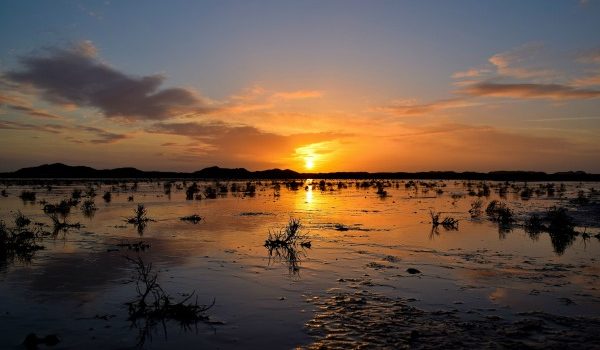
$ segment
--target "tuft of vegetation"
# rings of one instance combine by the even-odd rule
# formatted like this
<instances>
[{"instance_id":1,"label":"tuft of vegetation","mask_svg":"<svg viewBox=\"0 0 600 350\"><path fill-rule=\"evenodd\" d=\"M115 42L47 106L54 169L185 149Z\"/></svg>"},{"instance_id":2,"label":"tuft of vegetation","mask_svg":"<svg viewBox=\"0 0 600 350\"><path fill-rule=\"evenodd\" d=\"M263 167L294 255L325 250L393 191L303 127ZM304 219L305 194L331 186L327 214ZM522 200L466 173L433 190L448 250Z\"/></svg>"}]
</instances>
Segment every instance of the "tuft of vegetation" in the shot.
<instances>
[{"instance_id":1,"label":"tuft of vegetation","mask_svg":"<svg viewBox=\"0 0 600 350\"><path fill-rule=\"evenodd\" d=\"M481 199L478 199L471 203L471 208L469 209L469 213L471 217L472 218L476 218L480 216L481 216L482 212L483 202Z\"/></svg>"},{"instance_id":2,"label":"tuft of vegetation","mask_svg":"<svg viewBox=\"0 0 600 350\"><path fill-rule=\"evenodd\" d=\"M38 234L29 228L31 220L23 215L21 212L17 212L14 217L14 227L9 227L2 221L0 221L0 269L15 260L27 262L31 260L35 252L44 248L44 247L37 244L38 238Z\"/></svg>"},{"instance_id":3,"label":"tuft of vegetation","mask_svg":"<svg viewBox=\"0 0 600 350\"><path fill-rule=\"evenodd\" d=\"M200 189L196 182L193 182L190 186L186 188L186 200L192 200L194 199L194 195L200 192Z\"/></svg>"},{"instance_id":4,"label":"tuft of vegetation","mask_svg":"<svg viewBox=\"0 0 600 350\"><path fill-rule=\"evenodd\" d=\"M150 244L143 241L133 243L129 242L123 242L115 245L118 247L123 247L128 249L129 250L138 252L143 251L150 248Z\"/></svg>"},{"instance_id":5,"label":"tuft of vegetation","mask_svg":"<svg viewBox=\"0 0 600 350\"><path fill-rule=\"evenodd\" d=\"M71 198L75 200L79 200L80 199L82 195L82 191L79 189L73 189L72 193L71 194Z\"/></svg>"},{"instance_id":6,"label":"tuft of vegetation","mask_svg":"<svg viewBox=\"0 0 600 350\"><path fill-rule=\"evenodd\" d=\"M377 188L377 192L376 193L380 198L384 198L388 196L388 194L386 190L384 190L384 184L381 182L377 182L376 184Z\"/></svg>"},{"instance_id":7,"label":"tuft of vegetation","mask_svg":"<svg viewBox=\"0 0 600 350\"><path fill-rule=\"evenodd\" d=\"M299 271L299 266L301 261L301 257L305 255L304 248L311 249L311 241L309 241L307 236L301 233L302 226L300 220L298 219L291 218L285 228L274 232L270 232L264 246L268 249L269 259L274 257L287 263L290 274L297 274Z\"/></svg>"},{"instance_id":8,"label":"tuft of vegetation","mask_svg":"<svg viewBox=\"0 0 600 350\"><path fill-rule=\"evenodd\" d=\"M442 213L437 213L431 210L429 211L431 219L432 227L432 228L436 228L441 225L443 227L447 230L458 230L458 224L459 220L452 217L447 216L442 220L440 222L440 214Z\"/></svg>"},{"instance_id":9,"label":"tuft of vegetation","mask_svg":"<svg viewBox=\"0 0 600 350\"><path fill-rule=\"evenodd\" d=\"M106 203L110 203L112 199L112 195L110 191L106 191L103 196L103 198Z\"/></svg>"},{"instance_id":10,"label":"tuft of vegetation","mask_svg":"<svg viewBox=\"0 0 600 350\"><path fill-rule=\"evenodd\" d=\"M43 209L44 213L49 214L57 213L66 216L70 213L71 207L76 204L71 201L63 200L57 204L48 204L44 205Z\"/></svg>"},{"instance_id":11,"label":"tuft of vegetation","mask_svg":"<svg viewBox=\"0 0 600 350\"><path fill-rule=\"evenodd\" d=\"M127 219L127 222L131 224L140 225L152 220L147 216L147 208L142 204L138 204L136 209L134 209L134 216Z\"/></svg>"},{"instance_id":12,"label":"tuft of vegetation","mask_svg":"<svg viewBox=\"0 0 600 350\"><path fill-rule=\"evenodd\" d=\"M534 212L524 223L524 229L529 234L532 239L537 239L540 233L544 232L548 233L555 251L558 255L562 255L568 246L574 242L579 233L575 231L575 223L573 219L568 213L567 209L562 207L551 207L542 218ZM590 236L585 231L582 235L583 239Z\"/></svg>"},{"instance_id":13,"label":"tuft of vegetation","mask_svg":"<svg viewBox=\"0 0 600 350\"><path fill-rule=\"evenodd\" d=\"M541 217L536 213L534 213L527 219L526 220L524 224L524 230L528 233L529 233L532 238L537 238L537 235L542 232L546 230L546 228Z\"/></svg>"},{"instance_id":14,"label":"tuft of vegetation","mask_svg":"<svg viewBox=\"0 0 600 350\"><path fill-rule=\"evenodd\" d=\"M185 221L190 222L195 224L199 223L202 219L198 214L192 214L194 215L185 216L180 218L181 221Z\"/></svg>"},{"instance_id":15,"label":"tuft of vegetation","mask_svg":"<svg viewBox=\"0 0 600 350\"><path fill-rule=\"evenodd\" d=\"M138 204L137 208L134 211L134 216L125 220L129 223L132 224L136 227L139 234L142 235L146 226L149 221L153 221L147 215L147 210L143 204Z\"/></svg>"},{"instance_id":16,"label":"tuft of vegetation","mask_svg":"<svg viewBox=\"0 0 600 350\"><path fill-rule=\"evenodd\" d=\"M334 225L334 229L338 231L347 231L349 230L349 226L348 228L347 226L343 224L338 223Z\"/></svg>"},{"instance_id":17,"label":"tuft of vegetation","mask_svg":"<svg viewBox=\"0 0 600 350\"><path fill-rule=\"evenodd\" d=\"M23 190L19 196L25 203L25 201L30 202L34 202L36 199L36 193L31 191Z\"/></svg>"},{"instance_id":18,"label":"tuft of vegetation","mask_svg":"<svg viewBox=\"0 0 600 350\"><path fill-rule=\"evenodd\" d=\"M83 202L81 206L81 210L86 217L92 217L97 209L97 208L93 199L88 199Z\"/></svg>"},{"instance_id":19,"label":"tuft of vegetation","mask_svg":"<svg viewBox=\"0 0 600 350\"><path fill-rule=\"evenodd\" d=\"M507 226L514 222L513 214L511 210L507 206L505 203L496 200L492 200L488 205L486 209L486 213L492 221L498 222L502 226Z\"/></svg>"},{"instance_id":20,"label":"tuft of vegetation","mask_svg":"<svg viewBox=\"0 0 600 350\"><path fill-rule=\"evenodd\" d=\"M269 236L265 242L264 246L268 248L273 248L290 246L294 246L300 244L310 242L307 240L307 236L301 234L300 230L302 226L299 219L291 218L285 228L281 230L273 232L269 232Z\"/></svg>"},{"instance_id":21,"label":"tuft of vegetation","mask_svg":"<svg viewBox=\"0 0 600 350\"><path fill-rule=\"evenodd\" d=\"M88 198L94 198L97 194L93 186L91 185L86 188L86 193L85 193Z\"/></svg>"},{"instance_id":22,"label":"tuft of vegetation","mask_svg":"<svg viewBox=\"0 0 600 350\"><path fill-rule=\"evenodd\" d=\"M72 224L67 222L65 216L61 221L57 213L53 213L48 215L52 222L53 230L52 234L56 235L57 234L61 231L66 233L69 229L74 228L81 228L81 224L80 223L76 223Z\"/></svg>"},{"instance_id":23,"label":"tuft of vegetation","mask_svg":"<svg viewBox=\"0 0 600 350\"><path fill-rule=\"evenodd\" d=\"M546 221L549 222L547 229L548 232L552 234L567 235L571 235L575 234L574 227L575 229L575 224L573 219L568 213L567 209L562 207L551 207L546 214Z\"/></svg>"},{"instance_id":24,"label":"tuft of vegetation","mask_svg":"<svg viewBox=\"0 0 600 350\"><path fill-rule=\"evenodd\" d=\"M176 321L183 329L187 330L199 322L209 322L209 316L205 313L216 304L214 298L211 304L205 305L200 305L196 296L194 303L190 301L195 296L195 290L182 300L178 302L174 302L172 297L160 286L158 279L158 274L154 272L151 263L146 264L139 256L137 259L127 258L133 265L135 273L135 282L137 295L134 300L126 303L128 307L129 319L133 326L141 330L138 339L138 346L143 346L145 340L158 325L162 325L166 335L166 327L165 323L169 321Z\"/></svg>"}]
</instances>

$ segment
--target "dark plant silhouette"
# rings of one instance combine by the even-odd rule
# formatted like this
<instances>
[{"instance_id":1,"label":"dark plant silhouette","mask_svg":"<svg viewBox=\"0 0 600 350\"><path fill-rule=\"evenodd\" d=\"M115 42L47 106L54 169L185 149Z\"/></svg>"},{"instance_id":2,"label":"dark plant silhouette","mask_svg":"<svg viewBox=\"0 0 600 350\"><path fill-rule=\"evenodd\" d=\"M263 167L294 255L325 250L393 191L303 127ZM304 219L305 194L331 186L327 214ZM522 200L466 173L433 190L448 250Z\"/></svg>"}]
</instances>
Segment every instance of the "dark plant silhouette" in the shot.
<instances>
[{"instance_id":1,"label":"dark plant silhouette","mask_svg":"<svg viewBox=\"0 0 600 350\"><path fill-rule=\"evenodd\" d=\"M0 270L15 260L27 262L31 260L35 252L45 247L37 244L39 239L39 233L30 228L31 220L23 215L21 212L17 212L14 217L14 227L8 228L4 222L0 220Z\"/></svg>"},{"instance_id":2,"label":"dark plant silhouette","mask_svg":"<svg viewBox=\"0 0 600 350\"><path fill-rule=\"evenodd\" d=\"M573 219L568 213L567 209L562 207L551 207L542 218L536 213L532 214L525 222L523 227L532 239L537 239L542 232L545 232L549 234L555 253L561 256L569 246L572 245L579 233L575 231L575 223Z\"/></svg>"},{"instance_id":3,"label":"dark plant silhouette","mask_svg":"<svg viewBox=\"0 0 600 350\"><path fill-rule=\"evenodd\" d=\"M87 199L82 203L81 208L83 215L89 218L93 217L94 214L97 209L96 207L93 199Z\"/></svg>"},{"instance_id":4,"label":"dark plant silhouette","mask_svg":"<svg viewBox=\"0 0 600 350\"><path fill-rule=\"evenodd\" d=\"M305 249L311 249L311 241L309 241L307 236L301 233L302 226L299 219L291 218L285 228L274 232L270 232L264 246L268 249L269 261L273 258L286 263L290 274L295 274L299 273L299 267L301 260L301 258L305 256Z\"/></svg>"},{"instance_id":5,"label":"dark plant silhouette","mask_svg":"<svg viewBox=\"0 0 600 350\"><path fill-rule=\"evenodd\" d=\"M174 302L172 297L160 286L157 273L153 271L151 263L146 264L139 256L135 259L131 258L127 258L133 265L135 273L135 282L137 295L134 300L127 303L128 308L129 320L134 328L139 328L138 342L138 346L143 346L146 340L151 337L153 331L160 323L166 336L166 323L169 321L177 321L184 331L191 329L191 326L201 322L209 322L209 318L206 313L215 303L215 299L210 305L199 305L196 297L194 302L189 302L195 294L195 290L182 300L178 302Z\"/></svg>"},{"instance_id":6,"label":"dark plant silhouette","mask_svg":"<svg viewBox=\"0 0 600 350\"><path fill-rule=\"evenodd\" d=\"M440 214L442 213L437 213L431 210L428 212L430 213L432 228L436 228L441 225L443 227L447 230L458 230L458 224L459 220L455 219L456 218L446 216L441 222L440 219Z\"/></svg>"},{"instance_id":7,"label":"dark plant silhouette","mask_svg":"<svg viewBox=\"0 0 600 350\"><path fill-rule=\"evenodd\" d=\"M134 216L127 219L126 221L131 224L132 224L136 227L139 234L142 235L145 228L148 222L153 220L147 216L147 210L143 204L138 204L136 209L134 209Z\"/></svg>"},{"instance_id":8,"label":"dark plant silhouette","mask_svg":"<svg viewBox=\"0 0 600 350\"><path fill-rule=\"evenodd\" d=\"M190 222L195 224L199 223L202 219L198 214L192 214L194 215L185 216L180 218L181 221L185 221Z\"/></svg>"},{"instance_id":9,"label":"dark plant silhouette","mask_svg":"<svg viewBox=\"0 0 600 350\"><path fill-rule=\"evenodd\" d=\"M36 199L36 193L31 191L23 190L19 196L23 201L24 202L34 202Z\"/></svg>"}]
</instances>

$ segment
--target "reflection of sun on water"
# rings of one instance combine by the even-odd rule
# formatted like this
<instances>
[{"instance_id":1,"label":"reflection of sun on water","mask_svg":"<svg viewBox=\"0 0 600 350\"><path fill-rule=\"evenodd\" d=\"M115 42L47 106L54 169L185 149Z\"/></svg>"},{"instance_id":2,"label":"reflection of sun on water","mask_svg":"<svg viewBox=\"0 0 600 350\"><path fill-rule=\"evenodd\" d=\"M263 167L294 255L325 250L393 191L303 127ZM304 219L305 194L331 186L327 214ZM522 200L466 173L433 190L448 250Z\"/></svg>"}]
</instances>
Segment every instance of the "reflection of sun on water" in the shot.
<instances>
[{"instance_id":1,"label":"reflection of sun on water","mask_svg":"<svg viewBox=\"0 0 600 350\"><path fill-rule=\"evenodd\" d=\"M311 183L312 183L312 179L308 179L305 184L306 185L306 189L305 191L306 195L305 199L305 203L310 205L313 201L313 193Z\"/></svg>"}]
</instances>

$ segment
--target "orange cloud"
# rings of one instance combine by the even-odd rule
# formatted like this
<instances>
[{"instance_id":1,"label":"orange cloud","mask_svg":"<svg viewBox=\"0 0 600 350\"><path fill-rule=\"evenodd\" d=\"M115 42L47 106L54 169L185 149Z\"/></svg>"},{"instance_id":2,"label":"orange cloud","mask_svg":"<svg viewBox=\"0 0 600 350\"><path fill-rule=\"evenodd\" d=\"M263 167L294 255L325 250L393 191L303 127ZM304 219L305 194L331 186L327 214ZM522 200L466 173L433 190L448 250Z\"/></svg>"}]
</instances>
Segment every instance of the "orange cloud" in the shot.
<instances>
[{"instance_id":1,"label":"orange cloud","mask_svg":"<svg viewBox=\"0 0 600 350\"><path fill-rule=\"evenodd\" d=\"M315 90L297 90L299 91L283 92L277 92L271 96L276 99L287 100L299 100L303 99L320 98L325 94L321 91Z\"/></svg>"},{"instance_id":2,"label":"orange cloud","mask_svg":"<svg viewBox=\"0 0 600 350\"><path fill-rule=\"evenodd\" d=\"M529 66L539 64L538 58L544 46L538 43L531 43L523 45L512 50L496 54L490 57L488 60L496 69L498 75L517 78L545 78L554 76L556 74L555 70L535 68Z\"/></svg>"},{"instance_id":3,"label":"orange cloud","mask_svg":"<svg viewBox=\"0 0 600 350\"><path fill-rule=\"evenodd\" d=\"M469 107L477 105L478 103L462 98L454 98L450 99L440 100L425 104L419 104L413 101L403 101L389 106L376 108L375 110L403 117L408 116L415 116L444 110Z\"/></svg>"}]
</instances>

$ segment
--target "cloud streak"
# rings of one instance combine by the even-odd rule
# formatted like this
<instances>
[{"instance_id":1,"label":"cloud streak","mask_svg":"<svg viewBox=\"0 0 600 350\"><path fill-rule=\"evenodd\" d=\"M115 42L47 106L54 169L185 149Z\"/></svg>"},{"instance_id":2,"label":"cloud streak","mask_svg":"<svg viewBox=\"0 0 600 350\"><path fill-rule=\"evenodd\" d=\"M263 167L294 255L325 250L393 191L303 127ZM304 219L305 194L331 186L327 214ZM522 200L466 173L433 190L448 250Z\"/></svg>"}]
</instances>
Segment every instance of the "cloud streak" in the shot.
<instances>
[{"instance_id":1,"label":"cloud streak","mask_svg":"<svg viewBox=\"0 0 600 350\"><path fill-rule=\"evenodd\" d=\"M380 107L375 110L402 117L417 116L440 111L451 109L464 108L474 106L479 104L473 101L469 101L464 98L454 98L450 99L445 99L423 104L419 104L413 101L404 101L385 107Z\"/></svg>"},{"instance_id":2,"label":"cloud streak","mask_svg":"<svg viewBox=\"0 0 600 350\"><path fill-rule=\"evenodd\" d=\"M117 134L100 128L80 125L39 124L36 124L4 120L0 120L0 130L16 130L42 132L59 135L59 134L64 135L67 140L78 143L86 143L84 141L72 136L75 132L78 136L82 133L92 134L92 138L86 142L94 144L105 144L114 143L130 137L126 134Z\"/></svg>"},{"instance_id":3,"label":"cloud streak","mask_svg":"<svg viewBox=\"0 0 600 350\"><path fill-rule=\"evenodd\" d=\"M592 99L600 97L600 90L590 89L582 89L560 84L544 84L522 83L507 83L481 82L466 86L461 92L473 96L484 97L488 96L493 97L499 97L525 99L553 99L558 100L581 99Z\"/></svg>"}]
</instances>

